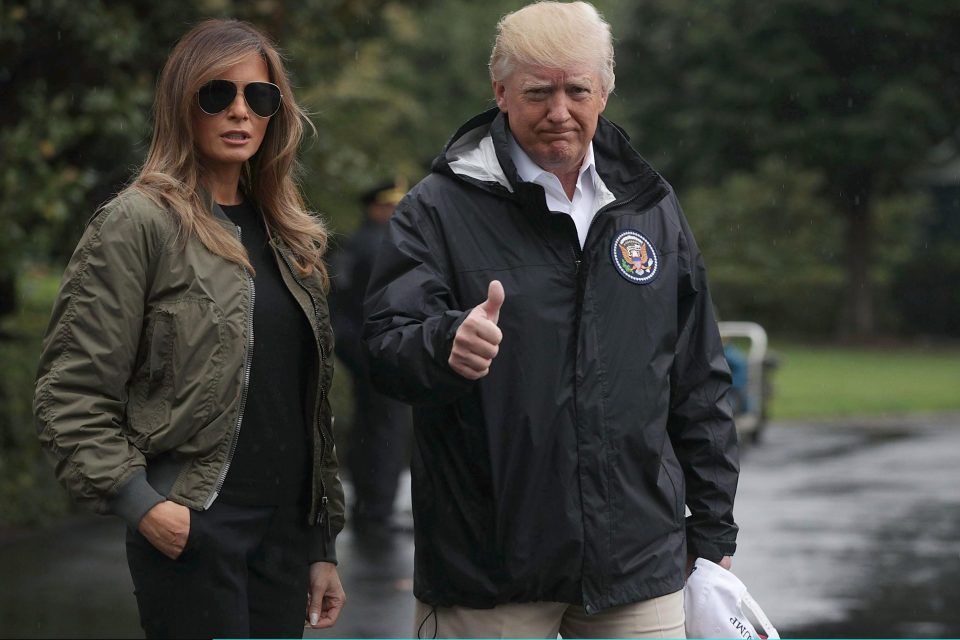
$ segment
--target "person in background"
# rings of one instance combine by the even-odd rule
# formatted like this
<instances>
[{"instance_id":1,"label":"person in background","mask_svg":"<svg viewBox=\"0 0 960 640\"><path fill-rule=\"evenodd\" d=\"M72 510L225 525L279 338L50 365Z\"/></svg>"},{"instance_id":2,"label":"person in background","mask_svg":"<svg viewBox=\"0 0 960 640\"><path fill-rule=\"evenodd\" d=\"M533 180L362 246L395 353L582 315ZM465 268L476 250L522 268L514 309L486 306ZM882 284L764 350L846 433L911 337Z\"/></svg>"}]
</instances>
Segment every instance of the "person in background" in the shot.
<instances>
[{"instance_id":1,"label":"person in background","mask_svg":"<svg viewBox=\"0 0 960 640\"><path fill-rule=\"evenodd\" d=\"M731 372L731 383L730 394L735 415L752 411L747 385L749 368L747 356L742 349L731 340L724 340L724 354Z\"/></svg>"},{"instance_id":2,"label":"person in background","mask_svg":"<svg viewBox=\"0 0 960 640\"><path fill-rule=\"evenodd\" d=\"M469 120L452 137L430 173L400 201L377 257L365 303L365 332L375 384L385 392L414 405L413 498L415 529L415 634L433 637L684 637L683 586L693 560L701 557L729 569L738 534L732 510L738 477L737 441L727 393L730 377L712 307L703 260L671 186L632 148L623 130L601 117L614 86L611 28L590 3L537 2L505 16L499 22L489 67L496 107Z\"/></svg>"},{"instance_id":3,"label":"person in background","mask_svg":"<svg viewBox=\"0 0 960 640\"><path fill-rule=\"evenodd\" d=\"M375 391L371 383L369 366L361 338L364 319L362 306L373 263L391 217L406 188L402 181L397 180L382 183L364 193L361 198L363 222L336 253L333 261L331 308L336 341L336 354L352 376L353 419L346 461L354 492L349 522L362 539L377 542L383 541L403 526L394 513L394 506L400 474L408 464L411 423L410 406Z\"/></svg>"},{"instance_id":4,"label":"person in background","mask_svg":"<svg viewBox=\"0 0 960 640\"><path fill-rule=\"evenodd\" d=\"M335 538L343 525L343 493L337 473L328 393L333 373L332 338L326 299L326 228L308 212L291 176L307 118L296 102L279 53L267 37L246 22L210 19L191 28L173 48L161 73L155 98L153 135L145 164L129 186L95 213L66 269L42 348L34 404L39 440L53 461L58 478L76 500L127 521L127 557L144 630L149 638L248 637L301 637L304 626L331 627L346 601L336 568Z\"/></svg>"}]
</instances>

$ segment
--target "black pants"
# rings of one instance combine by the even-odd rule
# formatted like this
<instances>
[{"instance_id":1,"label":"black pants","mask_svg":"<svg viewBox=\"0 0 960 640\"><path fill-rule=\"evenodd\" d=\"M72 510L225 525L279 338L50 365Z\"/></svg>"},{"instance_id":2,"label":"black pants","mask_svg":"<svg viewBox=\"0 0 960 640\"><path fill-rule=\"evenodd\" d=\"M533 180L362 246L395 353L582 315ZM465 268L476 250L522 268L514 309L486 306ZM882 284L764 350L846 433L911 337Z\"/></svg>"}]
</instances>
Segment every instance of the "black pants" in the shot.
<instances>
[{"instance_id":1,"label":"black pants","mask_svg":"<svg viewBox=\"0 0 960 640\"><path fill-rule=\"evenodd\" d=\"M378 393L365 379L354 384L354 423L350 436L350 444L347 462L354 488L355 500L353 507L353 516L356 521L386 522L392 515L400 473L408 464L410 441L412 433L412 419L410 406Z\"/></svg>"},{"instance_id":2,"label":"black pants","mask_svg":"<svg viewBox=\"0 0 960 640\"><path fill-rule=\"evenodd\" d=\"M126 545L128 562L134 585L142 626L148 638L272 637L277 638L302 638L309 582L308 535L303 509L295 505L272 507L230 505L218 501L206 512L191 511L190 531L185 549L177 560L171 560L158 551L138 531L128 528Z\"/></svg>"}]
</instances>

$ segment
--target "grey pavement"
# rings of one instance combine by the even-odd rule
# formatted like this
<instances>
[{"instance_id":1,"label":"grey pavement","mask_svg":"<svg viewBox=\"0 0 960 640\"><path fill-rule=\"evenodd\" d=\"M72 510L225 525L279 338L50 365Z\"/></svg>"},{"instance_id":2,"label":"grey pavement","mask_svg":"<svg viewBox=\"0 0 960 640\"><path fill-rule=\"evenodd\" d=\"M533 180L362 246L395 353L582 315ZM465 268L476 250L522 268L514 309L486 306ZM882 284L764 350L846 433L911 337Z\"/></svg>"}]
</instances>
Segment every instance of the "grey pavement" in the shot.
<instances>
[{"instance_id":1,"label":"grey pavement","mask_svg":"<svg viewBox=\"0 0 960 640\"><path fill-rule=\"evenodd\" d=\"M960 637L960 415L810 424L775 423L765 432L762 444L744 450L736 513L741 529L734 569L785 637ZM123 553L123 526L113 518L78 517L53 527L0 537L0 638L91 638L142 637ZM341 574L349 600L337 628L328 632L308 631L304 637L409 637L412 629L412 582L413 542L410 533L396 533L391 540L368 544L347 529L339 542ZM409 509L409 489L405 483L400 492L400 510Z\"/></svg>"}]
</instances>

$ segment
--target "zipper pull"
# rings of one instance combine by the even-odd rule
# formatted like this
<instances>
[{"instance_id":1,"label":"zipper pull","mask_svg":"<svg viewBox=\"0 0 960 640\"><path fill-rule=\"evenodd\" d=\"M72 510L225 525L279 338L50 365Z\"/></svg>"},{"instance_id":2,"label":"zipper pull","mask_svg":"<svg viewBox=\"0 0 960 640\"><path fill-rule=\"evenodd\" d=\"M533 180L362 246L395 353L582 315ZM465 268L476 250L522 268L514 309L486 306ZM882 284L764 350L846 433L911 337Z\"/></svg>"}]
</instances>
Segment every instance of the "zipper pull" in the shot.
<instances>
[{"instance_id":1,"label":"zipper pull","mask_svg":"<svg viewBox=\"0 0 960 640\"><path fill-rule=\"evenodd\" d=\"M327 514L327 506L328 500L327 496L321 496L320 507L317 517L316 522L318 526L323 523L325 518ZM328 529L329 527L329 521L328 523Z\"/></svg>"}]
</instances>

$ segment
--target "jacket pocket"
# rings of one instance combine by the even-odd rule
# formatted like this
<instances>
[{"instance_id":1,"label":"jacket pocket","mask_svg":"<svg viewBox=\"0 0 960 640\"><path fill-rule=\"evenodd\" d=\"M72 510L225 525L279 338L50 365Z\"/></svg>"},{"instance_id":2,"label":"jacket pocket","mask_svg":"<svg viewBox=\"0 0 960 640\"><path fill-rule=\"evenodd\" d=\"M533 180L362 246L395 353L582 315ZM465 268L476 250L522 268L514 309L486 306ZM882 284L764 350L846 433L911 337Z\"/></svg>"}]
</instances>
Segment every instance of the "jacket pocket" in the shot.
<instances>
[{"instance_id":1,"label":"jacket pocket","mask_svg":"<svg viewBox=\"0 0 960 640\"><path fill-rule=\"evenodd\" d=\"M127 415L128 436L148 457L169 451L188 439L205 424L215 405L221 383L225 342L222 312L211 300L194 297L157 305L148 315L141 338L136 368L130 384Z\"/></svg>"},{"instance_id":2,"label":"jacket pocket","mask_svg":"<svg viewBox=\"0 0 960 640\"><path fill-rule=\"evenodd\" d=\"M678 524L683 522L685 515L685 490L683 474L678 461L668 440L664 444L660 458L660 466L657 485L661 492L668 500L673 508L673 514Z\"/></svg>"}]
</instances>

